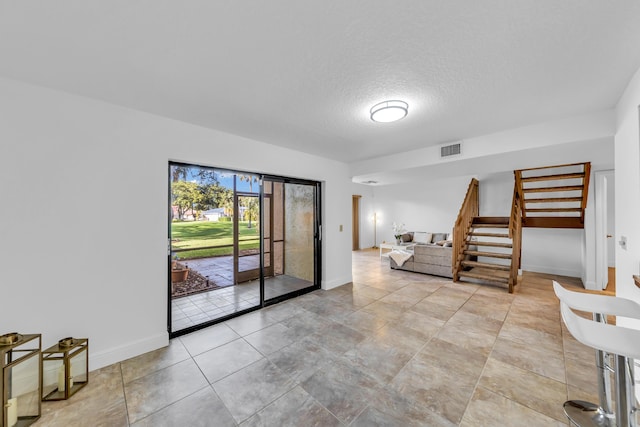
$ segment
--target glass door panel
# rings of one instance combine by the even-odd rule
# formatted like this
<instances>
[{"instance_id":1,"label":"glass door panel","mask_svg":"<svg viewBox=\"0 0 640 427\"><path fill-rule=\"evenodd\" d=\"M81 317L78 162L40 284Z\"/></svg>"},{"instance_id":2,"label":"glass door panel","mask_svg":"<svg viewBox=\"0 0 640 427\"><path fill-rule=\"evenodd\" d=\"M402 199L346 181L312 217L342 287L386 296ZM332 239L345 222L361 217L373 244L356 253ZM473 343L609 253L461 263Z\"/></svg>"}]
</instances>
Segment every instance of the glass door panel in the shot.
<instances>
[{"instance_id":1,"label":"glass door panel","mask_svg":"<svg viewBox=\"0 0 640 427\"><path fill-rule=\"evenodd\" d=\"M254 270L259 272L259 216L256 212L259 198L259 187L253 175L250 181L241 181L235 173L219 169L174 163L169 164L170 214L169 236L170 254L170 297L169 330L172 335L190 331L260 305L260 293L258 281L251 287L238 287L238 262L240 253L248 256L239 263L245 271ZM238 186L242 189L247 188L246 196L239 196ZM251 264L251 268L243 266Z\"/></svg>"},{"instance_id":2,"label":"glass door panel","mask_svg":"<svg viewBox=\"0 0 640 427\"><path fill-rule=\"evenodd\" d=\"M317 233L317 190L315 184L305 184L286 182L265 181L265 189L268 182L272 191L269 202L265 204L265 217L270 217L269 230L265 230L265 235L272 236L270 252L263 255L263 265L269 263L274 266L265 272L265 300L269 300L300 291L319 286L316 273ZM267 215L267 206L270 211Z\"/></svg>"}]
</instances>

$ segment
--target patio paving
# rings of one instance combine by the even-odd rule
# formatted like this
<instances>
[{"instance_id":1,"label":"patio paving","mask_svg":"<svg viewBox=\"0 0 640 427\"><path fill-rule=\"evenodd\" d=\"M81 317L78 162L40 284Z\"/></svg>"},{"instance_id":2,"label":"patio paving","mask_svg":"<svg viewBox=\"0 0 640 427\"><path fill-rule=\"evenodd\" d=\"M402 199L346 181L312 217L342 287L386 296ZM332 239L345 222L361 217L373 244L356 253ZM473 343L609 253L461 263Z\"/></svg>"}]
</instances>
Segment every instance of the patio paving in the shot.
<instances>
[{"instance_id":1,"label":"patio paving","mask_svg":"<svg viewBox=\"0 0 640 427\"><path fill-rule=\"evenodd\" d=\"M233 286L233 256L222 256L216 257L204 258L179 261L191 269L196 271L203 276L206 277L220 287ZM239 260L239 270L242 271L250 270L259 268L259 254L243 256Z\"/></svg>"}]
</instances>

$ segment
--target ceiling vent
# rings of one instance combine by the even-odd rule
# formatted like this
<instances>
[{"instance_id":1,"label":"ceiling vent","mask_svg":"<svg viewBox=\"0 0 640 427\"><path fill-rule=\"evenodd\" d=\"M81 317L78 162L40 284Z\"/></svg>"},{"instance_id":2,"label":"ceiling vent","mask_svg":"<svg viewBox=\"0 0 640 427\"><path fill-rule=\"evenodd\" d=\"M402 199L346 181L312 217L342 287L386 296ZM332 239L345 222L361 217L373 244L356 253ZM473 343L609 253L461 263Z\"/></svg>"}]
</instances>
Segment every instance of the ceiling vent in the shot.
<instances>
[{"instance_id":1,"label":"ceiling vent","mask_svg":"<svg viewBox=\"0 0 640 427\"><path fill-rule=\"evenodd\" d=\"M456 143L449 145L440 147L441 149L441 158L447 157L449 156L460 155L461 153L461 143Z\"/></svg>"},{"instance_id":2,"label":"ceiling vent","mask_svg":"<svg viewBox=\"0 0 640 427\"><path fill-rule=\"evenodd\" d=\"M363 181L362 184L373 185L378 184L378 181L373 180L369 180L367 181Z\"/></svg>"}]
</instances>

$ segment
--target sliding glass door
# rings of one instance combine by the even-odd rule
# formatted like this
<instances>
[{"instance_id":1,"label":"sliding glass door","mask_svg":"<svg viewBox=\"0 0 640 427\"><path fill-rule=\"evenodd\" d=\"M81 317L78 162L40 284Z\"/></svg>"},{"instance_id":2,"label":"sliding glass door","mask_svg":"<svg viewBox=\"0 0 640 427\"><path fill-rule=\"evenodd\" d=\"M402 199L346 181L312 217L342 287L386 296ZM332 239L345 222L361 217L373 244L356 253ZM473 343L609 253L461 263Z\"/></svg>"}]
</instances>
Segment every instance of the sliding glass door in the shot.
<instances>
[{"instance_id":1,"label":"sliding glass door","mask_svg":"<svg viewBox=\"0 0 640 427\"><path fill-rule=\"evenodd\" d=\"M169 226L169 301L168 328L173 337L263 306L319 287L320 280L319 271L320 260L319 183L263 175L171 162L169 166L170 213Z\"/></svg>"}]
</instances>

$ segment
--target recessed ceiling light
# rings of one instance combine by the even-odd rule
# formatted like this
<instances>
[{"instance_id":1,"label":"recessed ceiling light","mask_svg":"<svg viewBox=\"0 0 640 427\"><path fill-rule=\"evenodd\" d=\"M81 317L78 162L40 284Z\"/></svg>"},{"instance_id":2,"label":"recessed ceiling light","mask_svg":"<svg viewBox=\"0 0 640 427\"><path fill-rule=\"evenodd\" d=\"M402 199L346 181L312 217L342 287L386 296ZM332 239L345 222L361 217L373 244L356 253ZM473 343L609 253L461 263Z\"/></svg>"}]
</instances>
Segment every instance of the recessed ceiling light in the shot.
<instances>
[{"instance_id":1,"label":"recessed ceiling light","mask_svg":"<svg viewBox=\"0 0 640 427\"><path fill-rule=\"evenodd\" d=\"M370 111L370 116L372 121L385 123L397 121L405 117L408 112L408 105L406 102L397 100L392 100L379 103L373 106Z\"/></svg>"}]
</instances>

